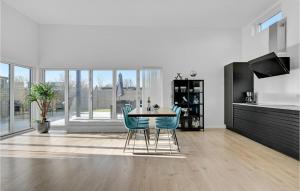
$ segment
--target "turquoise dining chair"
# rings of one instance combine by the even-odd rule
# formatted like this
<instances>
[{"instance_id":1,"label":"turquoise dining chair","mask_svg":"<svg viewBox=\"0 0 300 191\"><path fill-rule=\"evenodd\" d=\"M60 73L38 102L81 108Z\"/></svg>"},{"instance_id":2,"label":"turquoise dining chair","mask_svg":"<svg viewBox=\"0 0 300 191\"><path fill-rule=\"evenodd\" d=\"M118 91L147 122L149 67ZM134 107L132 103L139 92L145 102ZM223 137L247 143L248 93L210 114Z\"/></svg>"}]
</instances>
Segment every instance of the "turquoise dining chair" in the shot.
<instances>
[{"instance_id":1,"label":"turquoise dining chair","mask_svg":"<svg viewBox=\"0 0 300 191\"><path fill-rule=\"evenodd\" d=\"M175 117L171 117L167 118L167 120L156 121L156 132L155 150L156 152L158 143L159 139L160 131L162 129L167 131L168 133L169 142L170 146L170 153L171 151L171 139L169 134L170 132L172 136L171 136L174 140L174 141L177 146L178 152L180 152L180 150L176 133L176 129L178 126L180 121L181 107L177 107L175 111L176 112L176 116Z\"/></svg>"},{"instance_id":2,"label":"turquoise dining chair","mask_svg":"<svg viewBox=\"0 0 300 191\"><path fill-rule=\"evenodd\" d=\"M123 152L125 152L127 144L129 144L129 142L131 138L134 134L135 137L134 140L133 153L135 148L136 134L139 131L143 131L146 145L147 151L148 153L148 146L149 140L147 133L148 128L149 130L149 123L141 122L135 118L133 117L129 117L128 114L129 112L127 107L125 106L120 109L122 109L123 117L124 118L123 121L124 125L127 129L128 131L127 136L124 147Z\"/></svg>"},{"instance_id":3,"label":"turquoise dining chair","mask_svg":"<svg viewBox=\"0 0 300 191\"><path fill-rule=\"evenodd\" d=\"M149 123L149 118L144 117L140 117L138 118L134 118L139 121L139 123ZM131 104L125 104L125 106L124 106L128 113L133 110L133 108ZM133 118L135 117L131 117Z\"/></svg>"},{"instance_id":4,"label":"turquoise dining chair","mask_svg":"<svg viewBox=\"0 0 300 191\"><path fill-rule=\"evenodd\" d=\"M145 124L149 124L149 118L145 117L130 117L131 120L135 120L138 122L136 123ZM124 107L128 113L132 111L133 109L132 105L130 104L125 104ZM150 144L150 129L147 129L147 136L148 144ZM129 144L130 140L129 138L128 144ZM128 136L131 138L132 135Z\"/></svg>"},{"instance_id":5,"label":"turquoise dining chair","mask_svg":"<svg viewBox=\"0 0 300 191\"><path fill-rule=\"evenodd\" d=\"M164 122L168 120L172 120L172 117L158 117L155 119L157 123L160 122L164 121L162 122ZM171 110L175 112L178 107L179 106L173 105L171 108Z\"/></svg>"}]
</instances>

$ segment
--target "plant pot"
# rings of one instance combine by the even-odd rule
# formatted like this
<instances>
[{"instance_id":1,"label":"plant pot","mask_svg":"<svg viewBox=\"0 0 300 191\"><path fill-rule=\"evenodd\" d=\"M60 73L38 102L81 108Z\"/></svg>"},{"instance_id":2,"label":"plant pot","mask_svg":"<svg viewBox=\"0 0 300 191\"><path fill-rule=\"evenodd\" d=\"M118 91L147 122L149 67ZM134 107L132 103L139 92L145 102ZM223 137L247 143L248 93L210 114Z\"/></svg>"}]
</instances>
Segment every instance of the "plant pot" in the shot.
<instances>
[{"instance_id":1,"label":"plant pot","mask_svg":"<svg viewBox=\"0 0 300 191\"><path fill-rule=\"evenodd\" d=\"M46 121L46 122L41 123L43 122L37 122L37 131L40 133L48 133L48 132L50 128L50 121Z\"/></svg>"}]
</instances>

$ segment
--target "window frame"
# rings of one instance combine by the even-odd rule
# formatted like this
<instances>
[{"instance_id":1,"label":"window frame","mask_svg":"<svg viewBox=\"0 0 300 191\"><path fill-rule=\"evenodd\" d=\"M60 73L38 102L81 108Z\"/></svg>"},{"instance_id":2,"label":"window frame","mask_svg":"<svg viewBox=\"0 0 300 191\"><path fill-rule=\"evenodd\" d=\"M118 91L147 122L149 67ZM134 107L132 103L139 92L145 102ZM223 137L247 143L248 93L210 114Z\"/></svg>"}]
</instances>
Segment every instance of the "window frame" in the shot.
<instances>
[{"instance_id":1,"label":"window frame","mask_svg":"<svg viewBox=\"0 0 300 191\"><path fill-rule=\"evenodd\" d=\"M25 129L23 129L19 131L15 131L15 126L14 105L15 96L14 95L14 81L15 77L14 72L15 67L19 67L29 69L29 79L30 85L29 89L30 89L34 81L33 82L34 76L34 71L33 73L34 68L32 67L20 64L10 63L12 62L1 61L1 63L6 64L9 66L9 106L9 132L5 134L1 134L0 137L5 137L15 134L28 131L29 130L33 129L33 114L34 109L33 104L30 104L29 109L29 127Z\"/></svg>"},{"instance_id":2,"label":"window frame","mask_svg":"<svg viewBox=\"0 0 300 191\"><path fill-rule=\"evenodd\" d=\"M44 83L46 82L46 78L45 80L46 75L46 71L62 71L64 72L64 100L65 104L64 108L64 125L59 125L51 126L52 130L54 127L54 129L58 128L60 129L66 126L67 124L68 116L65 115L68 115L68 111L65 111L69 108L65 106L67 105L66 104L68 104L68 90L65 86L66 86L66 82L68 79L68 70L62 69L42 69L41 72L41 79L40 81Z\"/></svg>"},{"instance_id":3,"label":"window frame","mask_svg":"<svg viewBox=\"0 0 300 191\"><path fill-rule=\"evenodd\" d=\"M258 23L258 28L259 32L262 32L270 28L270 26L271 26L276 23L284 19L284 15L282 10L279 10L270 15L267 16L269 17L265 17L262 21ZM268 25L267 27L262 29L262 25L267 22L274 18L275 17L279 15L281 15L281 19L276 21L277 22L273 22L273 23Z\"/></svg>"},{"instance_id":4,"label":"window frame","mask_svg":"<svg viewBox=\"0 0 300 191\"><path fill-rule=\"evenodd\" d=\"M116 106L116 101L117 101L115 92L116 92L117 75L117 71L122 70L136 70L136 105L139 106L140 102L139 103L141 93L140 90L140 72L144 69L159 69L162 73L162 68L158 67L135 68L96 68L92 68L77 67L73 68L41 68L42 74L41 81L45 82L45 70L53 70L51 71L59 70L65 70L65 124L66 130L72 126L80 125L83 123L89 126L98 126L100 125L109 126L122 125L122 119L117 119ZM85 119L73 121L69 120L69 111L68 107L69 103L68 97L69 97L69 70L89 70L89 84L90 82L89 90L90 94L89 103L89 113L90 119ZM111 119L93 119L92 97L93 91L93 71L112 71L112 80L113 84L112 93L112 114ZM57 127L59 126L54 126Z\"/></svg>"},{"instance_id":5,"label":"window frame","mask_svg":"<svg viewBox=\"0 0 300 191\"><path fill-rule=\"evenodd\" d=\"M14 64L13 67L13 79L12 77L13 81L11 82L12 87L13 95L12 93L13 97L12 99L13 105L13 107L10 108L14 108L14 102L15 100L14 101L15 96L14 91L15 90L14 83L14 79L15 75L14 70L15 72L15 67L19 67L29 69L29 94L33 83L33 75L32 68L27 66L23 66ZM21 131L15 131L15 127L13 123L12 129L12 133L16 133L20 132L25 131L32 128L33 127L32 123L33 115L32 116L33 112L33 105L34 104L30 103L29 110L29 128L20 130ZM14 110L15 109L10 109L13 110L13 115L15 115ZM13 121L15 121L14 119L13 117Z\"/></svg>"},{"instance_id":6,"label":"window frame","mask_svg":"<svg viewBox=\"0 0 300 191\"><path fill-rule=\"evenodd\" d=\"M113 94L114 94L116 100L115 101L115 119L118 120L123 120L122 118L118 118L117 113L117 97L115 91L116 93L117 77L118 73L116 72L121 71L135 71L136 79L136 84L135 88L136 86L135 98L136 106L140 106L137 104L139 103L138 100L139 97L138 97L140 90L140 85L138 83L140 79L139 73L141 69L115 69L115 76L116 80L113 85L115 88L115 90Z\"/></svg>"},{"instance_id":7,"label":"window frame","mask_svg":"<svg viewBox=\"0 0 300 191\"><path fill-rule=\"evenodd\" d=\"M93 120L91 117L91 105L92 107L91 103L92 99L91 101L91 93L92 91L91 86L92 88L91 79L91 75L90 75L92 70L88 69L69 69L68 71L67 69L68 79L68 84L66 84L67 86L68 96L67 100L68 98L68 106L67 104L68 112L69 112L69 95L70 90L69 83L70 77L69 79L70 73L70 71L78 71L76 70L83 71L87 71L89 76L88 77L89 86L88 91L88 109L89 115L87 119L72 120L71 122L70 117L70 113L69 113L68 114L68 121L69 123L78 121L82 121Z\"/></svg>"},{"instance_id":8,"label":"window frame","mask_svg":"<svg viewBox=\"0 0 300 191\"><path fill-rule=\"evenodd\" d=\"M12 128L11 123L12 119L11 118L11 112L12 114L11 109L12 111L11 106L11 88L12 90L11 85L11 65L6 63L2 63L1 61L1 64L6 64L8 67L8 78L9 82L8 84L9 88L8 90L9 102L8 106L9 104L9 108L8 112L9 116L7 117L9 117L8 126L7 131L8 129L8 133L2 134L1 132L0 136L2 136L0 137L8 135L11 131Z\"/></svg>"},{"instance_id":9,"label":"window frame","mask_svg":"<svg viewBox=\"0 0 300 191\"><path fill-rule=\"evenodd\" d=\"M90 74L91 78L91 94L89 94L93 97L89 100L91 100L91 113L90 113L92 121L93 120L98 120L109 121L116 118L114 118L114 115L115 117L114 112L116 109L114 109L114 108L116 104L114 103L114 99L115 93L114 95L115 90L114 79L115 70L111 69L91 69L90 72L91 70ZM94 77L94 71L105 71L103 72L111 71L112 77L111 75L112 79L111 77L112 83L112 101L111 106L112 104L112 110L111 112L112 114L110 119L94 119L93 102L94 84L93 85Z\"/></svg>"}]
</instances>

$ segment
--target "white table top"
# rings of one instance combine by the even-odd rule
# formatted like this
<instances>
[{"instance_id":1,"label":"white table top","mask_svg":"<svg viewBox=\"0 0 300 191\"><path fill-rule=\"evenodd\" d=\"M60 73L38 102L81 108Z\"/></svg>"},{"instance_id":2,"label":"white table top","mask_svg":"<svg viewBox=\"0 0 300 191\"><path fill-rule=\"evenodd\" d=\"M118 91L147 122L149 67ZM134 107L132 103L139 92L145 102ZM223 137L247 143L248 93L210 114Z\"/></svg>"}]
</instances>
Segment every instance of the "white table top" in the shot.
<instances>
[{"instance_id":1,"label":"white table top","mask_svg":"<svg viewBox=\"0 0 300 191\"><path fill-rule=\"evenodd\" d=\"M147 109L145 108L139 108L139 107L129 112L128 116L131 117L172 117L176 116L176 113L169 108L168 107L164 107L160 108L157 110L147 111Z\"/></svg>"}]
</instances>

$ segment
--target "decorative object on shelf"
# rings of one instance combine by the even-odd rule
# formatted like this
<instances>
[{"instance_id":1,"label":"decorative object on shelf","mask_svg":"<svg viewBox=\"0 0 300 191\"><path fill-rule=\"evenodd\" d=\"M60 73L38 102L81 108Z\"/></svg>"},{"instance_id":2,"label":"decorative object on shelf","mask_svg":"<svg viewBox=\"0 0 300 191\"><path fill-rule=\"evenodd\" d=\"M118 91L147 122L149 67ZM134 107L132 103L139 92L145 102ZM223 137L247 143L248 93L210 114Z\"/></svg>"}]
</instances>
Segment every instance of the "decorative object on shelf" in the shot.
<instances>
[{"instance_id":1,"label":"decorative object on shelf","mask_svg":"<svg viewBox=\"0 0 300 191\"><path fill-rule=\"evenodd\" d=\"M193 89L195 93L197 93L201 92L201 88L199 87L194 87Z\"/></svg>"},{"instance_id":2,"label":"decorative object on shelf","mask_svg":"<svg viewBox=\"0 0 300 191\"><path fill-rule=\"evenodd\" d=\"M29 103L37 103L37 105L41 112L40 114L41 118L41 120L37 120L37 129L39 133L46 133L49 131L50 127L50 121L47 121L47 116L51 102L54 101L57 95L55 91L54 86L48 83L36 83L38 84L33 84L31 88L30 89L30 93L26 98Z\"/></svg>"},{"instance_id":3,"label":"decorative object on shelf","mask_svg":"<svg viewBox=\"0 0 300 191\"><path fill-rule=\"evenodd\" d=\"M156 110L157 110L161 107L157 104L155 104L154 106L153 104L153 109Z\"/></svg>"},{"instance_id":4,"label":"decorative object on shelf","mask_svg":"<svg viewBox=\"0 0 300 191\"><path fill-rule=\"evenodd\" d=\"M175 87L175 92L178 92L179 88L180 87Z\"/></svg>"},{"instance_id":5,"label":"decorative object on shelf","mask_svg":"<svg viewBox=\"0 0 300 191\"><path fill-rule=\"evenodd\" d=\"M198 118L195 122L195 127L199 127L201 122L200 118Z\"/></svg>"},{"instance_id":6,"label":"decorative object on shelf","mask_svg":"<svg viewBox=\"0 0 300 191\"><path fill-rule=\"evenodd\" d=\"M185 102L187 103L188 101L184 95L182 98L184 101Z\"/></svg>"},{"instance_id":7,"label":"decorative object on shelf","mask_svg":"<svg viewBox=\"0 0 300 191\"><path fill-rule=\"evenodd\" d=\"M181 93L185 93L186 91L186 87L182 86L181 88L180 86L180 91Z\"/></svg>"},{"instance_id":8,"label":"decorative object on shelf","mask_svg":"<svg viewBox=\"0 0 300 191\"><path fill-rule=\"evenodd\" d=\"M172 86L173 90L172 94L173 104L182 107L182 114L180 118L180 125L177 129L186 130L204 130L204 80L173 80ZM177 89L176 87L178 87L178 91Z\"/></svg>"},{"instance_id":9,"label":"decorative object on shelf","mask_svg":"<svg viewBox=\"0 0 300 191\"><path fill-rule=\"evenodd\" d=\"M187 117L189 116L189 109L188 108L184 108L182 109L184 113L184 115L182 116Z\"/></svg>"},{"instance_id":10,"label":"decorative object on shelf","mask_svg":"<svg viewBox=\"0 0 300 191\"><path fill-rule=\"evenodd\" d=\"M177 73L177 76L174 78L177 80L182 80L182 78L181 73Z\"/></svg>"},{"instance_id":11,"label":"decorative object on shelf","mask_svg":"<svg viewBox=\"0 0 300 191\"><path fill-rule=\"evenodd\" d=\"M148 98L147 105L148 103L147 107L147 111L151 111L151 101L149 96Z\"/></svg>"},{"instance_id":12,"label":"decorative object on shelf","mask_svg":"<svg viewBox=\"0 0 300 191\"><path fill-rule=\"evenodd\" d=\"M195 104L199 104L199 100L197 96L195 95L194 94L193 103Z\"/></svg>"},{"instance_id":13,"label":"decorative object on shelf","mask_svg":"<svg viewBox=\"0 0 300 191\"><path fill-rule=\"evenodd\" d=\"M194 78L195 77L197 76L197 72L193 70L190 72L190 76Z\"/></svg>"},{"instance_id":14,"label":"decorative object on shelf","mask_svg":"<svg viewBox=\"0 0 300 191\"><path fill-rule=\"evenodd\" d=\"M185 128L186 127L189 126L188 121L189 120L185 120L184 123Z\"/></svg>"},{"instance_id":15,"label":"decorative object on shelf","mask_svg":"<svg viewBox=\"0 0 300 191\"><path fill-rule=\"evenodd\" d=\"M199 118L195 117L193 117L192 122L192 126L195 127L199 127L200 123L200 122Z\"/></svg>"}]
</instances>

